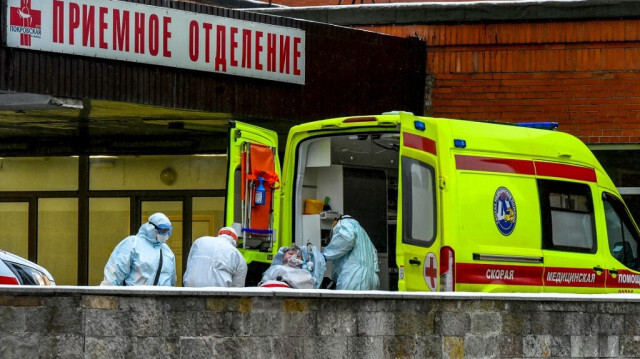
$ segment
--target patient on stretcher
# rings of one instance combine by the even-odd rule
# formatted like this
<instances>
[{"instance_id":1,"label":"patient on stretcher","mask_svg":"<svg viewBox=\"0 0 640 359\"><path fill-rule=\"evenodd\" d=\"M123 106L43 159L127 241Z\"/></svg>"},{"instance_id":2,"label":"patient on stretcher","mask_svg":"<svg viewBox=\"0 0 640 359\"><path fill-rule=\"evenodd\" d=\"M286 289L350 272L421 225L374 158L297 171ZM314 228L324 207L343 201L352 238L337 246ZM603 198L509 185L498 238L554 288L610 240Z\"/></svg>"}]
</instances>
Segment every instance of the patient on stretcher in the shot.
<instances>
[{"instance_id":1,"label":"patient on stretcher","mask_svg":"<svg viewBox=\"0 0 640 359\"><path fill-rule=\"evenodd\" d=\"M266 287L288 287L296 289L308 289L319 288L326 269L324 259L320 253L315 247L305 247L301 248L294 244L292 246L280 248L273 261L269 269L264 273L259 286Z\"/></svg>"}]
</instances>

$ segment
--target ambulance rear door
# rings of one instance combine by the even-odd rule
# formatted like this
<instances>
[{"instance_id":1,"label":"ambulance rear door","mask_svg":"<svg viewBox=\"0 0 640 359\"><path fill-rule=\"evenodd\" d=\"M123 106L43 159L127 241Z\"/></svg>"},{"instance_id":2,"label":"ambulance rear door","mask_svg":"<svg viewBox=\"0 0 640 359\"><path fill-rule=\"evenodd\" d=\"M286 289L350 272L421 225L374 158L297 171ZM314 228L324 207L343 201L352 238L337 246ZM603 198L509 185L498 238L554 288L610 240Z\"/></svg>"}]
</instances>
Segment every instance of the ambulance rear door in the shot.
<instances>
[{"instance_id":1,"label":"ambulance rear door","mask_svg":"<svg viewBox=\"0 0 640 359\"><path fill-rule=\"evenodd\" d=\"M440 236L439 219L440 198L438 182L439 176L437 164L437 129L434 122L427 122L425 118L419 118L407 113L400 113L401 127L400 165L398 203L397 234L396 239L397 247L396 260L399 267L399 290L414 291L439 291Z\"/></svg>"},{"instance_id":2,"label":"ambulance rear door","mask_svg":"<svg viewBox=\"0 0 640 359\"><path fill-rule=\"evenodd\" d=\"M227 191L225 217L225 226L233 226L239 236L238 247L249 264L249 275L254 271L258 274L262 273L279 247L278 241L280 196L280 175L281 171L277 149L278 137L276 132L252 125L240 122L232 122L229 132L229 138L227 182ZM247 285L251 284L248 276Z\"/></svg>"}]
</instances>

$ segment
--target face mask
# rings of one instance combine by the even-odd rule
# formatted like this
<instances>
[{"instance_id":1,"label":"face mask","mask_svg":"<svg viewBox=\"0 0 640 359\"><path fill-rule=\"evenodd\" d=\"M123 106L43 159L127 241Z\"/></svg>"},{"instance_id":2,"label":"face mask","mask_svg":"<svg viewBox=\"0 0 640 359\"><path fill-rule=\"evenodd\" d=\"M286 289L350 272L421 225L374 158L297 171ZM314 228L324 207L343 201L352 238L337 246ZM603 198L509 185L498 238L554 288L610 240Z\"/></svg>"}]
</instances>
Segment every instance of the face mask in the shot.
<instances>
[{"instance_id":1,"label":"face mask","mask_svg":"<svg viewBox=\"0 0 640 359\"><path fill-rule=\"evenodd\" d=\"M290 267L295 268L300 268L303 262L301 260L294 256L291 257L290 256L284 264Z\"/></svg>"},{"instance_id":2,"label":"face mask","mask_svg":"<svg viewBox=\"0 0 640 359\"><path fill-rule=\"evenodd\" d=\"M156 240L161 243L166 243L169 237L169 235L165 235L157 234L156 236Z\"/></svg>"}]
</instances>

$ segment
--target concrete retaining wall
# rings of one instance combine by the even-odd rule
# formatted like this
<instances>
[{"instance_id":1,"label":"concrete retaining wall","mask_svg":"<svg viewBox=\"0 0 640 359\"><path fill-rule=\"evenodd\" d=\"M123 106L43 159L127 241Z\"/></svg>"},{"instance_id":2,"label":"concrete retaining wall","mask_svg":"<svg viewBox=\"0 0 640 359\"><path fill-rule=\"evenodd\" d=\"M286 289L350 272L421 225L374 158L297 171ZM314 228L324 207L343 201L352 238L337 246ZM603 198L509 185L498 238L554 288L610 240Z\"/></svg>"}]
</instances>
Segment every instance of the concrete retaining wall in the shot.
<instances>
[{"instance_id":1,"label":"concrete retaining wall","mask_svg":"<svg viewBox=\"0 0 640 359\"><path fill-rule=\"evenodd\" d=\"M640 297L631 295L591 296L537 295L519 296L459 293L445 295L374 292L370 294L330 291L269 291L256 289L208 291L173 288L167 290L87 287L25 288L0 286L0 358L290 358L444 358L639 357L640 350Z\"/></svg>"}]
</instances>

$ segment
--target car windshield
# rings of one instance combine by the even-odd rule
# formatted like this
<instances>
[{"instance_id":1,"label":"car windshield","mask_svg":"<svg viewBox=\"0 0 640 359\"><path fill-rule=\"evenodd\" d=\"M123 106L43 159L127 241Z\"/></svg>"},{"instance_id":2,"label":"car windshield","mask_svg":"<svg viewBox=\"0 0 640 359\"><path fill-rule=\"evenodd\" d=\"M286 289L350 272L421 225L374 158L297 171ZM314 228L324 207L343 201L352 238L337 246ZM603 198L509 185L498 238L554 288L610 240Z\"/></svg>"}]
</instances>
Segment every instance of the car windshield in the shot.
<instances>
[{"instance_id":1,"label":"car windshield","mask_svg":"<svg viewBox=\"0 0 640 359\"><path fill-rule=\"evenodd\" d=\"M22 285L49 285L49 281L46 275L35 269L28 266L23 265L9 261L5 261L5 263L14 273Z\"/></svg>"}]
</instances>

